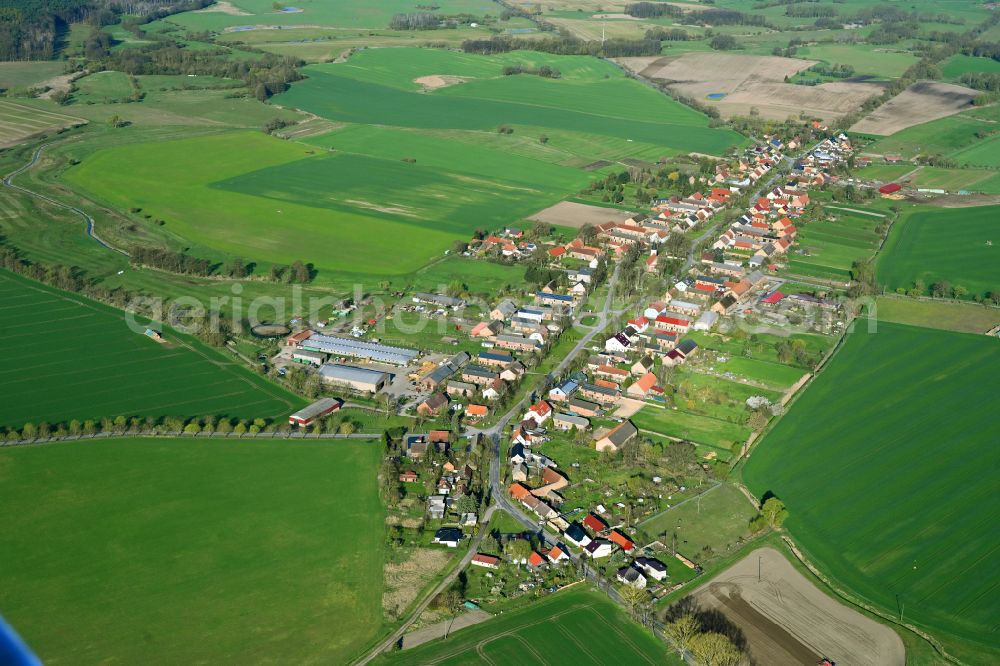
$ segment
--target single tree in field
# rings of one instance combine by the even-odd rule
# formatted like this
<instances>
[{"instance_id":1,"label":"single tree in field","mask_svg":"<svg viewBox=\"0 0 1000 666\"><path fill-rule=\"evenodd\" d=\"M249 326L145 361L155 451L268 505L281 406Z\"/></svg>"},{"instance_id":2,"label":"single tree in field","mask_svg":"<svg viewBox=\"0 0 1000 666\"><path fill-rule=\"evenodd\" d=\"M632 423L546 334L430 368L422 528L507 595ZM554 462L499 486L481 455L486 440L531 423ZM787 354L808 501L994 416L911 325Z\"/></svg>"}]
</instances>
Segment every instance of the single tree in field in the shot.
<instances>
[{"instance_id":1,"label":"single tree in field","mask_svg":"<svg viewBox=\"0 0 1000 666\"><path fill-rule=\"evenodd\" d=\"M340 434L349 435L355 432L354 424L350 421L344 420L340 425L338 429Z\"/></svg>"},{"instance_id":2,"label":"single tree in field","mask_svg":"<svg viewBox=\"0 0 1000 666\"><path fill-rule=\"evenodd\" d=\"M789 514L782 501L775 497L769 497L763 504L761 508L761 514L772 529L779 529Z\"/></svg>"},{"instance_id":3,"label":"single tree in field","mask_svg":"<svg viewBox=\"0 0 1000 666\"><path fill-rule=\"evenodd\" d=\"M642 606L646 601L648 596L645 590L631 585L620 585L617 589L619 595L626 609L629 613L631 617L636 618Z\"/></svg>"}]
</instances>

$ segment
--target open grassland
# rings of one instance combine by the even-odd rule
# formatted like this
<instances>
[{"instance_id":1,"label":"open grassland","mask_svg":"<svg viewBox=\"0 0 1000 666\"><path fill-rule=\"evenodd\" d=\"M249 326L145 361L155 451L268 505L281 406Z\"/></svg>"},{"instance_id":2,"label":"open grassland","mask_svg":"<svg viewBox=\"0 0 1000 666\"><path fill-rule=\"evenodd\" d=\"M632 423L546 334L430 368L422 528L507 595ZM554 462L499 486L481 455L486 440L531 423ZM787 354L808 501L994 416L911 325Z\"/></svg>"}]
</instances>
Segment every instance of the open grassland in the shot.
<instances>
[{"instance_id":1,"label":"open grassland","mask_svg":"<svg viewBox=\"0 0 1000 666\"><path fill-rule=\"evenodd\" d=\"M991 194L1000 194L1000 172L982 169L968 169L929 167L922 167L906 180L912 187L934 189L943 189L950 192L955 192L963 190Z\"/></svg>"},{"instance_id":2,"label":"open grassland","mask_svg":"<svg viewBox=\"0 0 1000 666\"><path fill-rule=\"evenodd\" d=\"M321 268L355 273L408 274L450 245L455 238L467 238L475 228L497 226L532 214L541 203L552 203L589 180L585 172L471 146L441 145L426 137L407 133L378 137L369 148L387 157L315 149L253 133L231 133L178 141L128 144L99 151L66 173L65 179L101 201L123 209L136 207L167 221L166 229L201 246L260 260L288 263L300 258ZM152 179L162 184L154 189L139 185ZM355 137L353 146L364 148L364 137ZM337 134L328 139L338 146Z\"/></svg>"},{"instance_id":3,"label":"open grassland","mask_svg":"<svg viewBox=\"0 0 1000 666\"><path fill-rule=\"evenodd\" d=\"M243 663L274 661L349 663L381 630L383 515L375 480L381 444L370 442L267 442L208 440L119 439L0 450L0 502L5 508L5 529L0 532L0 568L5 573L0 598L5 617L46 663Z\"/></svg>"},{"instance_id":4,"label":"open grassland","mask_svg":"<svg viewBox=\"0 0 1000 666\"><path fill-rule=\"evenodd\" d=\"M952 56L942 63L941 67L944 77L948 80L958 80L963 74L970 73L1000 73L1000 62L989 58L976 57L957 54Z\"/></svg>"},{"instance_id":5,"label":"open grassland","mask_svg":"<svg viewBox=\"0 0 1000 666\"><path fill-rule=\"evenodd\" d=\"M797 237L797 248L789 257L789 272L845 280L850 279L850 269L854 261L865 259L873 255L880 244L880 236L873 230L879 219L838 210L835 221L813 222L801 228Z\"/></svg>"},{"instance_id":6,"label":"open grassland","mask_svg":"<svg viewBox=\"0 0 1000 666\"><path fill-rule=\"evenodd\" d=\"M93 103L97 102L112 103L126 101L133 93L133 87L127 74L115 71L104 71L86 76L76 81L77 90L72 94L72 100L76 103Z\"/></svg>"},{"instance_id":7,"label":"open grassland","mask_svg":"<svg viewBox=\"0 0 1000 666\"><path fill-rule=\"evenodd\" d=\"M736 549L740 541L750 536L749 522L757 513L756 509L738 489L726 482L707 491L697 498L662 512L640 524L640 529L653 539L657 539L672 549L675 535L678 552L698 562L715 555L722 555Z\"/></svg>"},{"instance_id":8,"label":"open grassland","mask_svg":"<svg viewBox=\"0 0 1000 666\"><path fill-rule=\"evenodd\" d=\"M0 62L0 88L8 90L25 90L36 86L63 73L65 66L63 62L57 61L19 61L15 62Z\"/></svg>"},{"instance_id":9,"label":"open grassland","mask_svg":"<svg viewBox=\"0 0 1000 666\"><path fill-rule=\"evenodd\" d=\"M791 515L786 525L811 559L839 585L929 631L959 657L970 663L995 663L999 651L990 637L999 612L1000 560L994 529L1000 518L1000 500L989 472L1000 464L995 400L1000 393L997 341L990 338L880 322L876 334L857 328L828 366L752 453L743 476L755 495L773 492L787 504Z\"/></svg>"},{"instance_id":10,"label":"open grassland","mask_svg":"<svg viewBox=\"0 0 1000 666\"><path fill-rule=\"evenodd\" d=\"M999 106L976 108L966 112L910 127L878 140L866 148L867 152L879 154L899 154L908 159L920 154L931 155L937 154L955 159L959 165L994 167L1000 167L1000 135L997 128Z\"/></svg>"},{"instance_id":11,"label":"open grassland","mask_svg":"<svg viewBox=\"0 0 1000 666\"><path fill-rule=\"evenodd\" d=\"M712 417L679 410L658 408L647 406L630 419L640 429L701 444L713 446L728 450L732 443L745 441L751 431L746 425Z\"/></svg>"},{"instance_id":12,"label":"open grassland","mask_svg":"<svg viewBox=\"0 0 1000 666\"><path fill-rule=\"evenodd\" d=\"M924 300L918 300L910 298L881 297L877 298L877 316L879 320L924 327L978 334L985 333L1000 324L1000 309L986 305Z\"/></svg>"},{"instance_id":13,"label":"open grassland","mask_svg":"<svg viewBox=\"0 0 1000 666\"><path fill-rule=\"evenodd\" d=\"M651 634L629 620L619 608L602 594L584 585L558 592L539 601L452 634L446 641L431 641L413 649L381 656L378 664L513 664L563 666L597 665L610 663L678 665L684 663Z\"/></svg>"},{"instance_id":14,"label":"open grassland","mask_svg":"<svg viewBox=\"0 0 1000 666\"><path fill-rule=\"evenodd\" d=\"M590 57L544 55L520 52L493 58L426 49L372 49L357 54L345 63L309 66L304 71L309 78L274 99L276 103L311 112L331 120L432 130L448 129L493 131L500 125L512 126L515 132L532 130L534 137L549 130L568 130L577 134L578 150L593 136L661 145L663 154L695 151L719 155L734 145L743 145L744 139L731 131L710 129L706 117L628 78L612 65ZM561 79L548 79L532 75L502 76L503 66L518 63L531 67L547 65L562 71ZM463 77L467 82L427 92L415 80L426 76Z\"/></svg>"},{"instance_id":15,"label":"open grassland","mask_svg":"<svg viewBox=\"0 0 1000 666\"><path fill-rule=\"evenodd\" d=\"M15 102L0 99L0 148L10 146L25 140L30 137L72 126L86 123L83 119L47 110L43 111Z\"/></svg>"},{"instance_id":16,"label":"open grassland","mask_svg":"<svg viewBox=\"0 0 1000 666\"><path fill-rule=\"evenodd\" d=\"M996 268L1000 259L1000 232L995 206L957 209L937 209L917 208L894 224L884 248L877 259L877 273L879 281L892 291L898 287L911 288L916 280L921 279L928 289L935 282L945 281L965 287L970 297L1000 288L1000 280Z\"/></svg>"},{"instance_id":17,"label":"open grassland","mask_svg":"<svg viewBox=\"0 0 1000 666\"><path fill-rule=\"evenodd\" d=\"M295 0L286 5L282 4L280 10L272 0L233 0L223 9L220 2L204 10L181 13L151 24L153 30L174 24L197 33L205 30L220 31L228 28L246 26L328 26L377 29L387 28L394 14L421 11L414 2L407 0L381 0L376 3L359 3L348 0ZM435 0L434 12L443 15L453 15L463 13L481 17L484 13L498 14L496 7L476 0ZM430 34L447 31L429 30L420 32Z\"/></svg>"},{"instance_id":18,"label":"open grassland","mask_svg":"<svg viewBox=\"0 0 1000 666\"><path fill-rule=\"evenodd\" d=\"M0 425L19 427L24 423L57 422L119 416L168 416L215 415L245 418L282 416L300 407L304 401L257 376L227 357L186 336L166 331L167 344L161 344L128 327L124 314L109 307L49 288L5 271L0 273L0 343L8 360L0 371L5 397L0 404Z\"/></svg>"},{"instance_id":19,"label":"open grassland","mask_svg":"<svg viewBox=\"0 0 1000 666\"><path fill-rule=\"evenodd\" d=\"M896 78L902 75L906 69L918 61L918 57L909 52L887 47L872 46L863 44L852 45L846 44L818 44L820 45L802 47L796 50L796 57L821 61L831 65L847 65L854 68L856 75L873 77L877 79Z\"/></svg>"}]
</instances>

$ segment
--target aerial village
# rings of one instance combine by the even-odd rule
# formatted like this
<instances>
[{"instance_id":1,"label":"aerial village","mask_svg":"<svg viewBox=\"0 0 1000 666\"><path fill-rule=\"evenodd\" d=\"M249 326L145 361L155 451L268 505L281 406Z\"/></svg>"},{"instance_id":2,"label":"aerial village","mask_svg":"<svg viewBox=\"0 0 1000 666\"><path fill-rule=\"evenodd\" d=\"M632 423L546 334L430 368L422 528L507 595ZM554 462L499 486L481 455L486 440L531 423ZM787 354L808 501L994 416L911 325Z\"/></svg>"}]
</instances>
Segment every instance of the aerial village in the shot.
<instances>
[{"instance_id":1,"label":"aerial village","mask_svg":"<svg viewBox=\"0 0 1000 666\"><path fill-rule=\"evenodd\" d=\"M524 571L514 595L551 582L561 566L588 561L619 582L661 595L699 573L698 555L656 541L638 546L638 521L674 504L691 491L682 481L654 475L642 487L600 494L579 489L601 486L594 478L621 452L636 449L644 431L630 418L643 408L665 404L664 371L693 361L702 349L690 333L706 334L748 316L758 323L783 325L793 312L813 311L828 329L836 323L837 303L805 294L782 292L777 269L797 239L795 221L810 202L808 190L828 181L830 167L853 152L846 135L825 139L792 164L788 177L774 178L773 170L785 159L781 141L774 139L749 150L741 159L717 166L703 193L653 200L649 214L595 226L591 239L556 244L525 241L522 229L508 228L470 243L470 256L499 256L510 262L544 249L553 268L565 271L566 279L539 287L519 303L509 297L477 310L470 321L463 298L420 291L400 300L396 309L461 320L461 333L482 350L448 354L384 344L369 331L374 319L334 334L319 326L292 333L272 362L281 369L305 368L319 379L324 397L289 418L290 425L308 429L353 400L377 398L433 428L404 432L391 446L391 476L400 482L395 517L402 527L419 527L431 544L454 548L476 531L485 485L486 447L476 439L515 398L532 397L531 405L504 437L508 445L502 485L510 500L559 541L553 548L521 531L496 536L520 547L484 544L470 562L490 579L504 563ZM523 379L543 359L562 332L591 313L600 268L639 250L644 271L655 273L669 235L695 232L752 192L747 209L728 224L666 292L626 313L627 322L594 340L586 360L552 381L543 396L522 386ZM579 448L570 450L571 459L557 460L558 441L572 441L592 451L589 462L582 462ZM692 459L691 469L709 480L714 451Z\"/></svg>"}]
</instances>

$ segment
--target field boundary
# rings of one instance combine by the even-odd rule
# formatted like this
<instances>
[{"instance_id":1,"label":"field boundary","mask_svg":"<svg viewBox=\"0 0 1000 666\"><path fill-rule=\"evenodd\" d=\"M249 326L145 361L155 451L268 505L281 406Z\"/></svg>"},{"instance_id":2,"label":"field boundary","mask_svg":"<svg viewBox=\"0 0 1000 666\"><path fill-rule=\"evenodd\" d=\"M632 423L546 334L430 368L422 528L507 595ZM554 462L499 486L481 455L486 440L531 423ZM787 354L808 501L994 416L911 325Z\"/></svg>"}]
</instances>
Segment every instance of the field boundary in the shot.
<instances>
[{"instance_id":1,"label":"field boundary","mask_svg":"<svg viewBox=\"0 0 1000 666\"><path fill-rule=\"evenodd\" d=\"M946 652L943 647L934 637L915 626L897 620L892 616L843 590L833 584L802 552L789 536L782 534L781 539L798 561L804 566L820 581L839 598L851 605L866 611L884 620L892 625L904 628L919 636L929 643L939 655L950 663L960 665L964 663Z\"/></svg>"},{"instance_id":2,"label":"field boundary","mask_svg":"<svg viewBox=\"0 0 1000 666\"><path fill-rule=\"evenodd\" d=\"M53 443L128 438L138 438L153 439L166 438L173 439L182 438L197 439L273 439L296 440L355 439L367 440L383 438L384 433L352 433L348 434L336 433L297 433L293 432L227 433L215 431L210 432L188 433L183 431L159 432L125 431L115 432L60 436L43 438L23 439L8 441L0 441L0 448L7 447L42 445Z\"/></svg>"}]
</instances>

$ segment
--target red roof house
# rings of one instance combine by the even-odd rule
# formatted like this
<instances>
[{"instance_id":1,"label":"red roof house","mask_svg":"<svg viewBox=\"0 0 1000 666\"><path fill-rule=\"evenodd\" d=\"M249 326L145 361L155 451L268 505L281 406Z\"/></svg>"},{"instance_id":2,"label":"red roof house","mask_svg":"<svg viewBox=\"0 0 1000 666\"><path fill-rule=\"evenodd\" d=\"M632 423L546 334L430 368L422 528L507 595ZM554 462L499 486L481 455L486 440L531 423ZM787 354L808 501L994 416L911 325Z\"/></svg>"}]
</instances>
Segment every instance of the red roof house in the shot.
<instances>
[{"instance_id":1,"label":"red roof house","mask_svg":"<svg viewBox=\"0 0 1000 666\"><path fill-rule=\"evenodd\" d=\"M608 537L614 543L621 547L623 551L628 552L632 550L635 546L633 542L616 530L610 533Z\"/></svg>"},{"instance_id":2,"label":"red roof house","mask_svg":"<svg viewBox=\"0 0 1000 666\"><path fill-rule=\"evenodd\" d=\"M608 528L607 524L602 520L592 514L588 514L583 521L583 525L598 534Z\"/></svg>"},{"instance_id":3,"label":"red roof house","mask_svg":"<svg viewBox=\"0 0 1000 666\"><path fill-rule=\"evenodd\" d=\"M901 185L897 183L889 183L879 188L879 192L884 195L896 193L902 189Z\"/></svg>"}]
</instances>

